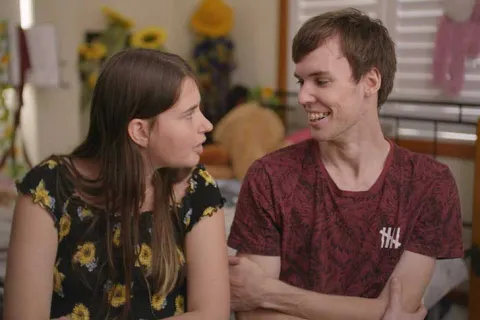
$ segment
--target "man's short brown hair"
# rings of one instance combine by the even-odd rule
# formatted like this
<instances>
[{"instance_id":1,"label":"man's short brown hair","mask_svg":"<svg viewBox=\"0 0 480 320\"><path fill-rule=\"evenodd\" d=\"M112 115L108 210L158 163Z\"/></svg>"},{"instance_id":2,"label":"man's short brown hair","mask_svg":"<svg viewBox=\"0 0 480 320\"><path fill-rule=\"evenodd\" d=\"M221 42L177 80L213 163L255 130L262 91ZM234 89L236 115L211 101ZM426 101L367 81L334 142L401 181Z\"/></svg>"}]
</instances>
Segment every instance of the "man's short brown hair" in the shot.
<instances>
[{"instance_id":1,"label":"man's short brown hair","mask_svg":"<svg viewBox=\"0 0 480 320\"><path fill-rule=\"evenodd\" d=\"M378 92L378 107L384 104L393 87L397 61L396 63L395 45L387 30L380 20L371 18L360 10L348 8L342 10L327 12L311 18L301 27L294 38L292 48L292 60L297 63L332 37L338 35L341 40L342 50L351 67L353 79L357 82L375 66L381 75L381 86Z\"/></svg>"}]
</instances>

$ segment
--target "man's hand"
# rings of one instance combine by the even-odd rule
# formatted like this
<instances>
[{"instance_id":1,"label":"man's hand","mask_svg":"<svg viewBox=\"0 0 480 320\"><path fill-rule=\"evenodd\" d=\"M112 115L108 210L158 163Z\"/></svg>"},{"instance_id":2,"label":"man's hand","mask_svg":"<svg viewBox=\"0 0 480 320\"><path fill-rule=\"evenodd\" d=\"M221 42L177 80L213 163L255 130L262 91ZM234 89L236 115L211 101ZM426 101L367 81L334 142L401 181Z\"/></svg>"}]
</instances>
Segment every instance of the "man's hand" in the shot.
<instances>
[{"instance_id":1,"label":"man's hand","mask_svg":"<svg viewBox=\"0 0 480 320\"><path fill-rule=\"evenodd\" d=\"M259 265L247 258L231 256L229 258L229 266L231 305L232 310L237 312L244 311L249 311L260 308L262 293L262 283L266 276L263 270Z\"/></svg>"},{"instance_id":2,"label":"man's hand","mask_svg":"<svg viewBox=\"0 0 480 320\"><path fill-rule=\"evenodd\" d=\"M422 320L426 317L427 311L423 304L419 308L415 313L408 313L403 310L401 300L402 294L402 290L401 283L398 279L394 278L391 280L390 293L390 299L385 313L382 320Z\"/></svg>"}]
</instances>

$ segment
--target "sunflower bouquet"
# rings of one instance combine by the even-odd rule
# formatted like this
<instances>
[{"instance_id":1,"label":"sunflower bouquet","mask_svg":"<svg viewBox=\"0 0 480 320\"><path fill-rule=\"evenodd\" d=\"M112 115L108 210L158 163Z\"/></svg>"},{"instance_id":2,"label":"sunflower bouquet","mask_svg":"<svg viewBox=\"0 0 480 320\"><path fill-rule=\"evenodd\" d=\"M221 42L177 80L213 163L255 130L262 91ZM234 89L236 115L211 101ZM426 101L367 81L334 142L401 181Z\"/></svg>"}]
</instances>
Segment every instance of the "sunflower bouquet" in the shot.
<instances>
[{"instance_id":1,"label":"sunflower bouquet","mask_svg":"<svg viewBox=\"0 0 480 320\"><path fill-rule=\"evenodd\" d=\"M281 107L281 102L279 98L276 94L273 89L269 87L264 87L258 86L251 89L250 88L249 96L249 100L253 100L258 102L262 105L273 109L276 109Z\"/></svg>"},{"instance_id":2,"label":"sunflower bouquet","mask_svg":"<svg viewBox=\"0 0 480 320\"><path fill-rule=\"evenodd\" d=\"M165 50L164 46L166 39L166 33L163 28L155 27L148 27L136 31L132 31L135 25L134 21L126 16L109 7L103 7L102 12L107 23L106 28L100 32L90 32L86 34L85 40L78 48L79 59L78 66L81 83L81 105L83 109L88 108L101 66L106 59L115 53L129 47L137 47L161 50Z\"/></svg>"},{"instance_id":3,"label":"sunflower bouquet","mask_svg":"<svg viewBox=\"0 0 480 320\"><path fill-rule=\"evenodd\" d=\"M224 109L227 102L227 96L231 86L231 73L236 67L236 63L234 53L235 46L230 34L234 24L233 8L223 0L203 0L193 14L190 20L190 24L195 36L193 45L192 60L195 71L199 81L202 93L202 102L207 117L215 124L224 113Z\"/></svg>"}]
</instances>

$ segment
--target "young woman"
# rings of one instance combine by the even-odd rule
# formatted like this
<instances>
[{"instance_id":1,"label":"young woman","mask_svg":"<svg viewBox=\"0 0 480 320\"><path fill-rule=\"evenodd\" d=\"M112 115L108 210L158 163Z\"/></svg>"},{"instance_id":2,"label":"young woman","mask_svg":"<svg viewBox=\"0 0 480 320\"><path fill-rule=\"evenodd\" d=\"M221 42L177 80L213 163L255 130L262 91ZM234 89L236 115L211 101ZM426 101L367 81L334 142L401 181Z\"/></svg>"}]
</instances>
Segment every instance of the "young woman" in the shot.
<instances>
[{"instance_id":1,"label":"young woman","mask_svg":"<svg viewBox=\"0 0 480 320\"><path fill-rule=\"evenodd\" d=\"M89 130L86 139L69 155L51 156L28 172L18 184L19 196L15 208L8 259L5 293L5 319L45 319L65 316L72 319L229 319L229 281L222 198L215 182L198 162L206 132L212 131L212 126L199 109L200 95L193 73L186 63L176 55L151 50L129 49L112 56L106 63L95 88L92 101Z\"/></svg>"}]
</instances>

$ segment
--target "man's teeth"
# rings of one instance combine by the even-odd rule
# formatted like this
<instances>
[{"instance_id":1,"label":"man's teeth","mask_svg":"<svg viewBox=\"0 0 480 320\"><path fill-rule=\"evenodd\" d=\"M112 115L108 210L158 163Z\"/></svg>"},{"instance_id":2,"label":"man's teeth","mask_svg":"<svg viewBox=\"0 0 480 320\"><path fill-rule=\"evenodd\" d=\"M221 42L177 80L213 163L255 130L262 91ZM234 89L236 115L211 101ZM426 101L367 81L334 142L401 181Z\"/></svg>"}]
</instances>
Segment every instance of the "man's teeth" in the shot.
<instances>
[{"instance_id":1,"label":"man's teeth","mask_svg":"<svg viewBox=\"0 0 480 320\"><path fill-rule=\"evenodd\" d=\"M331 113L329 112L325 112L323 113L309 113L308 116L310 121L316 121L322 119L326 117Z\"/></svg>"}]
</instances>

